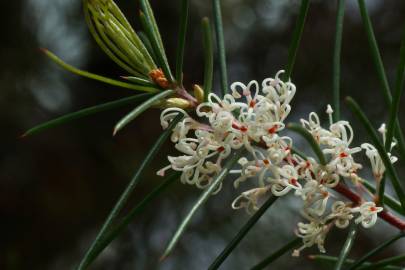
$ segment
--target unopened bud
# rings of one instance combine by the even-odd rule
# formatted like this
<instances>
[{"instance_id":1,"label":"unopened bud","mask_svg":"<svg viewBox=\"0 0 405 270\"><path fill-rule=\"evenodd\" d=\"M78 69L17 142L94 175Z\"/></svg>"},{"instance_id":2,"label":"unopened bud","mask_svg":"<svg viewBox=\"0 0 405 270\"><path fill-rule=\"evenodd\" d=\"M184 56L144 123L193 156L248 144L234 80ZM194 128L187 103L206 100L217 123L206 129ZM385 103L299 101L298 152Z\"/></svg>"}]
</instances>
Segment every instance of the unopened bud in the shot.
<instances>
[{"instance_id":1,"label":"unopened bud","mask_svg":"<svg viewBox=\"0 0 405 270\"><path fill-rule=\"evenodd\" d=\"M165 107L175 107L183 109L187 109L191 107L191 103L189 101L182 98L170 98L165 101Z\"/></svg>"},{"instance_id":2,"label":"unopened bud","mask_svg":"<svg viewBox=\"0 0 405 270\"><path fill-rule=\"evenodd\" d=\"M195 84L193 87L194 92L194 96L200 104L201 103L204 101L204 90L199 85Z\"/></svg>"}]
</instances>

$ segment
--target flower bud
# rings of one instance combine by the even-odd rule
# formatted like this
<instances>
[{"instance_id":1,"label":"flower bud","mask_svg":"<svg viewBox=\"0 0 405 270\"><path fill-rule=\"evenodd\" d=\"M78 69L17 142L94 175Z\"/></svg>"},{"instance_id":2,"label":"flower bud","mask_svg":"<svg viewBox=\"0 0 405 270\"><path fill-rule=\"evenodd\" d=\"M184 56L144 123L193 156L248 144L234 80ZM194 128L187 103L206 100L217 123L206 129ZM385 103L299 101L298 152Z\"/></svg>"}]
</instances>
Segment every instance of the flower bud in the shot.
<instances>
[{"instance_id":1,"label":"flower bud","mask_svg":"<svg viewBox=\"0 0 405 270\"><path fill-rule=\"evenodd\" d=\"M187 109L191 107L191 103L189 101L182 98L168 98L164 103L164 107L168 108L173 107L175 107L183 109Z\"/></svg>"},{"instance_id":2,"label":"flower bud","mask_svg":"<svg viewBox=\"0 0 405 270\"><path fill-rule=\"evenodd\" d=\"M199 85L195 84L193 87L194 92L194 96L200 104L201 103L204 101L204 90Z\"/></svg>"}]
</instances>

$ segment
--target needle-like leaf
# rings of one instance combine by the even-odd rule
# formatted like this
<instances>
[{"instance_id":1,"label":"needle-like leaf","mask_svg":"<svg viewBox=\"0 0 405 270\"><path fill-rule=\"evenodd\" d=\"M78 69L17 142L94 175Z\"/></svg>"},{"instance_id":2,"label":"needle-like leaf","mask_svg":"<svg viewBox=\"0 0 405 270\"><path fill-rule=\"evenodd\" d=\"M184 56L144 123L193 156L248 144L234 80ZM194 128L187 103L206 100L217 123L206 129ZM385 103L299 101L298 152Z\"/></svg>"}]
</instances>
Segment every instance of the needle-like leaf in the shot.
<instances>
[{"instance_id":1,"label":"needle-like leaf","mask_svg":"<svg viewBox=\"0 0 405 270\"><path fill-rule=\"evenodd\" d=\"M150 164L151 162L158 153L160 149L163 144L169 137L175 125L182 119L183 115L178 115L170 124L168 128L164 131L156 141L131 180L106 219L92 244L81 261L77 269L78 270L84 270L94 261L97 256L97 250L102 246L100 246L104 238L108 233L113 223L125 205L137 184L138 184L145 170Z\"/></svg>"},{"instance_id":2,"label":"needle-like leaf","mask_svg":"<svg viewBox=\"0 0 405 270\"><path fill-rule=\"evenodd\" d=\"M392 244L396 241L400 239L405 236L405 234L404 232L400 232L400 233L396 235L385 241L369 252L367 253L359 259L353 264L352 264L348 270L353 270L357 269L370 258L378 253Z\"/></svg>"},{"instance_id":3,"label":"needle-like leaf","mask_svg":"<svg viewBox=\"0 0 405 270\"><path fill-rule=\"evenodd\" d=\"M152 93L158 92L160 90L155 87L138 85L115 80L78 69L66 63L59 58L54 54L48 50L46 49L41 49L50 59L63 68L75 74L95 80L103 82L112 85L133 90L142 91Z\"/></svg>"},{"instance_id":4,"label":"needle-like leaf","mask_svg":"<svg viewBox=\"0 0 405 270\"><path fill-rule=\"evenodd\" d=\"M180 21L179 32L177 49L176 64L176 79L177 83L181 86L183 83L183 67L184 51L186 39L187 30L188 16L189 4L189 0L182 0L181 4Z\"/></svg>"},{"instance_id":5,"label":"needle-like leaf","mask_svg":"<svg viewBox=\"0 0 405 270\"><path fill-rule=\"evenodd\" d=\"M153 11L148 0L140 0L141 7L143 12L140 13L141 22L143 23L144 30L148 36L149 39L154 49L155 55L157 56L160 65L166 77L170 82L175 82L172 74L170 68L165 51L161 36L154 16Z\"/></svg>"},{"instance_id":6,"label":"needle-like leaf","mask_svg":"<svg viewBox=\"0 0 405 270\"><path fill-rule=\"evenodd\" d=\"M157 86L152 82L148 80L144 80L146 79L130 76L121 76L121 78L126 80L132 83L139 85L155 87L157 88L159 86Z\"/></svg>"},{"instance_id":7,"label":"needle-like leaf","mask_svg":"<svg viewBox=\"0 0 405 270\"><path fill-rule=\"evenodd\" d=\"M168 96L172 95L175 92L172 90L166 90L162 92L158 94L157 94L138 106L124 117L116 124L114 128L113 135L115 135L123 128L132 121L138 116L155 104L157 102L163 99Z\"/></svg>"},{"instance_id":8,"label":"needle-like leaf","mask_svg":"<svg viewBox=\"0 0 405 270\"><path fill-rule=\"evenodd\" d=\"M54 127L67 123L74 120L108 110L121 107L127 105L137 103L153 95L151 94L142 94L133 96L113 101L87 108L71 113L62 116L36 126L30 129L23 134L22 137L33 135Z\"/></svg>"},{"instance_id":9,"label":"needle-like leaf","mask_svg":"<svg viewBox=\"0 0 405 270\"><path fill-rule=\"evenodd\" d=\"M136 216L144 210L146 206L158 196L176 180L180 178L180 174L181 173L177 172L167 177L167 179L160 184L139 203L132 209L130 210L128 214L124 217L108 232L106 236L102 238L93 253L94 260L117 236L118 236L123 232Z\"/></svg>"},{"instance_id":10,"label":"needle-like leaf","mask_svg":"<svg viewBox=\"0 0 405 270\"><path fill-rule=\"evenodd\" d=\"M302 242L302 239L300 238L294 238L282 247L273 253L265 259L250 269L253 270L259 270L263 269L270 264L290 250L295 247L300 243Z\"/></svg>"},{"instance_id":11,"label":"needle-like leaf","mask_svg":"<svg viewBox=\"0 0 405 270\"><path fill-rule=\"evenodd\" d=\"M294 30L292 40L289 47L288 54L288 58L287 62L286 71L283 75L283 80L287 80L291 77L293 68L294 66L297 53L302 35L309 7L310 1L308 0L302 0L297 21Z\"/></svg>"},{"instance_id":12,"label":"needle-like leaf","mask_svg":"<svg viewBox=\"0 0 405 270\"><path fill-rule=\"evenodd\" d=\"M357 232L357 224L353 223L350 227L348 235L344 244L334 268L335 270L339 270L343 268L344 262L349 254L354 242Z\"/></svg>"},{"instance_id":13,"label":"needle-like leaf","mask_svg":"<svg viewBox=\"0 0 405 270\"><path fill-rule=\"evenodd\" d=\"M370 137L374 145L378 151L386 169L386 171L397 195L403 209L405 209L405 194L402 188L397 174L392 164L383 144L379 139L378 135L369 120L359 106L351 97L347 97L346 100L349 107L358 119L363 125Z\"/></svg>"},{"instance_id":14,"label":"needle-like leaf","mask_svg":"<svg viewBox=\"0 0 405 270\"><path fill-rule=\"evenodd\" d=\"M401 98L401 95L403 91L404 86L405 70L405 30L404 30L401 44L399 62L397 70L396 78L395 87L392 99L392 103L390 107L386 138L385 148L390 152L391 145L393 138L395 128L401 128L394 126L398 119L397 116L398 115Z\"/></svg>"},{"instance_id":15,"label":"needle-like leaf","mask_svg":"<svg viewBox=\"0 0 405 270\"><path fill-rule=\"evenodd\" d=\"M204 101L207 101L209 93L211 93L212 89L213 73L213 49L212 32L210 23L209 19L206 17L202 19L203 40L204 56L204 83L203 87L204 91Z\"/></svg>"},{"instance_id":16,"label":"needle-like leaf","mask_svg":"<svg viewBox=\"0 0 405 270\"><path fill-rule=\"evenodd\" d=\"M338 121L340 118L340 84L341 62L341 49L342 45L343 27L344 18L345 4L345 0L338 0L335 36L335 41L333 57L333 81L332 85L333 93L333 105L334 113L333 115L334 121Z\"/></svg>"},{"instance_id":17,"label":"needle-like leaf","mask_svg":"<svg viewBox=\"0 0 405 270\"><path fill-rule=\"evenodd\" d=\"M373 62L376 69L377 73L381 86L382 91L387 105L391 108L392 100L391 92L390 88L381 56L379 50L378 45L374 33L371 21L364 0L358 0L359 7L361 16L366 33L371 52ZM398 141L399 150L402 160L405 160L405 139L398 120L397 120L395 124L395 135Z\"/></svg>"},{"instance_id":18,"label":"needle-like leaf","mask_svg":"<svg viewBox=\"0 0 405 270\"><path fill-rule=\"evenodd\" d=\"M187 226L196 212L208 199L216 189L220 186L232 167L240 157L240 151L235 153L229 159L224 166L219 174L215 176L208 188L204 191L196 202L190 210L179 226L174 235L171 239L168 245L161 258L161 261L168 256L175 246L184 232Z\"/></svg>"},{"instance_id":19,"label":"needle-like leaf","mask_svg":"<svg viewBox=\"0 0 405 270\"><path fill-rule=\"evenodd\" d=\"M245 224L238 232L235 236L231 241L223 250L210 266L208 269L213 270L218 269L230 254L253 227L264 213L266 212L269 207L271 207L278 198L275 196L271 196L257 211Z\"/></svg>"},{"instance_id":20,"label":"needle-like leaf","mask_svg":"<svg viewBox=\"0 0 405 270\"><path fill-rule=\"evenodd\" d=\"M400 255L396 256L395 256L385 259L378 261L366 266L361 267L358 269L365 270L376 270L383 269L383 267L393 264L395 264L400 263L405 261L405 254ZM400 268L403 269L403 268L404 267Z\"/></svg>"},{"instance_id":21,"label":"needle-like leaf","mask_svg":"<svg viewBox=\"0 0 405 270\"><path fill-rule=\"evenodd\" d=\"M322 165L326 165L326 160L318 144L313 137L306 129L299 125L297 124L291 123L287 125L287 128L291 130L300 134L310 145L312 149L318 157L319 161Z\"/></svg>"},{"instance_id":22,"label":"needle-like leaf","mask_svg":"<svg viewBox=\"0 0 405 270\"><path fill-rule=\"evenodd\" d=\"M308 257L309 259L321 262L334 263L336 263L338 259L338 257L329 256L325 255L309 255ZM395 266L392 265L388 265L379 269L384 270L403 270L403 267ZM344 262L345 265L350 265L354 263L356 261L352 259L346 259ZM374 263L369 262L365 262L364 265L365 266L369 266L373 264Z\"/></svg>"},{"instance_id":23,"label":"needle-like leaf","mask_svg":"<svg viewBox=\"0 0 405 270\"><path fill-rule=\"evenodd\" d=\"M214 24L216 39L218 56L220 68L220 75L221 95L225 95L228 90L228 77L227 72L226 53L224 37L222 17L221 6L220 0L212 0L214 17Z\"/></svg>"}]
</instances>

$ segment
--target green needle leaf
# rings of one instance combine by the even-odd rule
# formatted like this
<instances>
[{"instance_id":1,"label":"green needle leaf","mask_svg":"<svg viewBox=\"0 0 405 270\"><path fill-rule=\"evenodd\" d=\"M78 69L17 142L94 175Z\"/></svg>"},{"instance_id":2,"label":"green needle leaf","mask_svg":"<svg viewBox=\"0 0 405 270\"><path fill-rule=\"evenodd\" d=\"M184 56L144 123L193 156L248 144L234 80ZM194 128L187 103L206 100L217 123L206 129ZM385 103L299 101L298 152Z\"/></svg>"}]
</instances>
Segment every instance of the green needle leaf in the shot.
<instances>
[{"instance_id":1,"label":"green needle leaf","mask_svg":"<svg viewBox=\"0 0 405 270\"><path fill-rule=\"evenodd\" d=\"M272 206L274 202L279 198L275 196L271 196L260 208L245 224L239 231L231 241L223 250L210 266L208 269L211 270L218 269L230 254L237 246L240 242L247 234L253 227L264 213L266 212L268 208Z\"/></svg>"},{"instance_id":2,"label":"green needle leaf","mask_svg":"<svg viewBox=\"0 0 405 270\"><path fill-rule=\"evenodd\" d=\"M221 6L220 0L212 0L214 17L214 23L217 45L217 49L219 61L220 69L220 75L221 91L222 91L221 95L225 95L228 90L228 77L227 73L226 54L224 37L223 26L222 21Z\"/></svg>"},{"instance_id":3,"label":"green needle leaf","mask_svg":"<svg viewBox=\"0 0 405 270\"><path fill-rule=\"evenodd\" d=\"M211 93L212 89L213 73L213 49L212 32L209 19L206 17L202 19L203 40L204 56L204 83L203 87L204 91L204 101L207 101L209 93Z\"/></svg>"},{"instance_id":4,"label":"green needle leaf","mask_svg":"<svg viewBox=\"0 0 405 270\"><path fill-rule=\"evenodd\" d=\"M167 79L171 82L175 82L169 66L164 47L158 27L154 16L153 11L148 0L140 0L140 2L143 13L140 14L141 21L143 24L144 30L147 34L150 41L153 47L162 69Z\"/></svg>"},{"instance_id":5,"label":"green needle leaf","mask_svg":"<svg viewBox=\"0 0 405 270\"><path fill-rule=\"evenodd\" d=\"M148 97L152 96L152 94L142 94L133 96L105 103L91 107L80 110L79 111L67 114L52 120L41 124L34 127L25 132L22 137L33 135L54 127L61 125L74 120L101 112L112 109L127 105L136 103L145 99Z\"/></svg>"},{"instance_id":6,"label":"green needle leaf","mask_svg":"<svg viewBox=\"0 0 405 270\"><path fill-rule=\"evenodd\" d=\"M298 49L302 35L309 7L310 1L308 0L302 0L297 21L294 29L292 41L290 44L288 52L288 58L287 62L286 71L283 76L283 80L287 80L291 77Z\"/></svg>"},{"instance_id":7,"label":"green needle leaf","mask_svg":"<svg viewBox=\"0 0 405 270\"><path fill-rule=\"evenodd\" d=\"M353 264L352 264L348 270L354 270L358 268L359 267L370 258L378 253L392 244L396 241L405 236L405 234L404 232L400 232L400 233L389 239L385 241L369 252L367 253L359 259Z\"/></svg>"},{"instance_id":8,"label":"green needle leaf","mask_svg":"<svg viewBox=\"0 0 405 270\"><path fill-rule=\"evenodd\" d=\"M393 185L395 191L400 201L402 208L405 209L405 194L401 186L398 176L382 143L379 139L379 137L369 120L359 106L351 97L347 97L346 101L349 107L358 119L363 125L370 137L374 145L378 151L386 169L386 171Z\"/></svg>"},{"instance_id":9,"label":"green needle leaf","mask_svg":"<svg viewBox=\"0 0 405 270\"><path fill-rule=\"evenodd\" d=\"M294 238L294 239L290 241L282 247L269 256L265 259L250 269L253 270L259 270L263 269L270 264L290 250L295 247L300 243L302 242L302 239L300 238Z\"/></svg>"},{"instance_id":10,"label":"green needle leaf","mask_svg":"<svg viewBox=\"0 0 405 270\"><path fill-rule=\"evenodd\" d=\"M90 32L97 43L104 52L117 64L122 68L131 74L137 76L144 76L144 75L135 70L122 60L126 60L125 59L121 59L116 56L115 46L111 47L111 43L106 41L108 40L107 39L105 35L101 35L104 33L102 32L98 32L97 27L92 20L92 17L89 11L89 7L91 7L90 3L89 5L89 0L83 0L83 8L86 22L88 26ZM121 57L123 56L118 55Z\"/></svg>"},{"instance_id":11,"label":"green needle leaf","mask_svg":"<svg viewBox=\"0 0 405 270\"><path fill-rule=\"evenodd\" d=\"M154 87L159 87L156 85L152 82L148 80L141 78L130 76L121 76L121 78L127 80L132 83L139 85L149 86Z\"/></svg>"},{"instance_id":12,"label":"green needle leaf","mask_svg":"<svg viewBox=\"0 0 405 270\"><path fill-rule=\"evenodd\" d=\"M372 270L376 269L376 270L380 269L384 269L382 268L391 264L395 264L400 263L405 261L405 254L401 255L395 256L389 258L378 261L366 266L360 268L358 269L365 270ZM403 268L404 267L400 268L403 269Z\"/></svg>"},{"instance_id":13,"label":"green needle leaf","mask_svg":"<svg viewBox=\"0 0 405 270\"><path fill-rule=\"evenodd\" d=\"M399 110L400 103L401 99L401 95L403 90L404 85L405 65L405 31L404 31L402 40L401 44L400 55L400 61L397 70L395 88L395 90L393 94L392 103L390 107L390 110L388 122L386 139L385 148L389 151L391 147L391 144L393 140L394 131L396 127L395 124L398 118L397 117Z\"/></svg>"},{"instance_id":14,"label":"green needle leaf","mask_svg":"<svg viewBox=\"0 0 405 270\"><path fill-rule=\"evenodd\" d=\"M322 151L319 146L318 144L313 137L306 129L299 125L297 124L291 123L287 125L287 128L291 130L300 134L303 138L307 140L307 141L310 145L312 149L318 157L319 161L322 165L326 165L326 161Z\"/></svg>"},{"instance_id":15,"label":"green needle leaf","mask_svg":"<svg viewBox=\"0 0 405 270\"><path fill-rule=\"evenodd\" d=\"M188 21L188 17L189 1L187 0L182 0L181 5L180 22L179 33L177 50L176 65L176 78L178 85L182 86L183 82L183 67L184 51L186 39L187 27Z\"/></svg>"},{"instance_id":16,"label":"green needle leaf","mask_svg":"<svg viewBox=\"0 0 405 270\"><path fill-rule=\"evenodd\" d=\"M170 176L164 181L159 185L140 202L134 208L130 210L128 214L120 220L118 224L116 224L100 242L96 249L95 249L93 253L93 257L96 258L115 238L123 232L136 216L142 212L148 204L156 198L167 188L172 184L173 184L175 180L179 179L181 173L177 172Z\"/></svg>"},{"instance_id":17,"label":"green needle leaf","mask_svg":"<svg viewBox=\"0 0 405 270\"><path fill-rule=\"evenodd\" d=\"M117 217L128 200L134 189L140 180L146 168L150 165L151 161L155 158L164 142L168 139L173 129L178 122L182 119L183 115L178 115L170 124L168 128L162 133L150 150L143 161L140 166L113 208L102 226L95 239L88 250L78 266L77 270L83 270L87 268L96 258L98 254L97 251L101 246L103 240L108 233L114 221Z\"/></svg>"},{"instance_id":18,"label":"green needle leaf","mask_svg":"<svg viewBox=\"0 0 405 270\"><path fill-rule=\"evenodd\" d=\"M152 45L146 33L142 31L138 31L138 35L140 39L141 39L147 50L150 54L152 58L155 62L158 62L157 57L155 53Z\"/></svg>"},{"instance_id":19,"label":"green needle leaf","mask_svg":"<svg viewBox=\"0 0 405 270\"><path fill-rule=\"evenodd\" d=\"M383 95L388 106L391 107L392 100L391 93L384 67L372 26L371 20L368 13L364 0L358 0L358 3L364 27L365 27L367 37L371 52L372 57L382 89ZM395 135L398 140L399 151L401 156L401 160L405 160L405 139L398 120L396 120L395 127Z\"/></svg>"},{"instance_id":20,"label":"green needle leaf","mask_svg":"<svg viewBox=\"0 0 405 270\"><path fill-rule=\"evenodd\" d=\"M115 126L113 133L113 136L117 134L120 130L132 121L138 116L155 104L157 102L164 98L173 94L175 92L172 90L166 90L152 97L137 107L120 120Z\"/></svg>"},{"instance_id":21,"label":"green needle leaf","mask_svg":"<svg viewBox=\"0 0 405 270\"><path fill-rule=\"evenodd\" d=\"M311 255L307 257L312 260L323 262L336 263L338 259L337 257L322 255ZM389 265L379 269L383 270L403 270L403 267ZM350 265L354 263L355 261L352 259L346 259L344 262L345 265ZM374 263L369 262L365 262L364 264L365 266L369 266L373 264Z\"/></svg>"},{"instance_id":22,"label":"green needle leaf","mask_svg":"<svg viewBox=\"0 0 405 270\"><path fill-rule=\"evenodd\" d=\"M308 160L308 158L305 153L304 153L298 149L294 147L293 146L291 150L292 152L292 153L297 155L306 160Z\"/></svg>"},{"instance_id":23,"label":"green needle leaf","mask_svg":"<svg viewBox=\"0 0 405 270\"><path fill-rule=\"evenodd\" d=\"M334 269L337 270L338 270L342 269L344 262L349 254L350 251L353 245L357 232L357 224L353 223L350 227L348 235L343 247L340 253L339 257L337 261Z\"/></svg>"},{"instance_id":24,"label":"green needle leaf","mask_svg":"<svg viewBox=\"0 0 405 270\"><path fill-rule=\"evenodd\" d=\"M220 173L216 175L209 187L204 191L186 216L181 223L169 243L161 258L161 260L165 259L168 256L175 246L184 232L191 219L199 208L203 205L222 182L228 174L233 165L236 163L240 156L240 150L239 152L234 153L232 157L227 161Z\"/></svg>"},{"instance_id":25,"label":"green needle leaf","mask_svg":"<svg viewBox=\"0 0 405 270\"><path fill-rule=\"evenodd\" d=\"M361 16L366 33L371 52L372 58L376 68L378 76L383 90L383 94L388 104L392 103L391 102L391 93L388 81L385 73L385 69L383 63L379 50L370 18L364 0L358 0L359 9L360 9Z\"/></svg>"},{"instance_id":26,"label":"green needle leaf","mask_svg":"<svg viewBox=\"0 0 405 270\"><path fill-rule=\"evenodd\" d=\"M157 88L153 87L148 87L139 85L131 84L115 80L105 77L91 73L86 71L80 70L64 62L54 54L46 49L41 49L50 59L63 68L75 74L95 80L103 82L112 85L120 87L134 90L147 92L154 93L159 91Z\"/></svg>"},{"instance_id":27,"label":"green needle leaf","mask_svg":"<svg viewBox=\"0 0 405 270\"><path fill-rule=\"evenodd\" d=\"M341 50L342 44L343 26L344 18L345 4L345 0L338 0L338 6L336 22L335 43L333 57L333 81L332 85L333 91L333 104L334 113L333 115L334 121L338 121L340 118L340 83L341 61Z\"/></svg>"}]
</instances>

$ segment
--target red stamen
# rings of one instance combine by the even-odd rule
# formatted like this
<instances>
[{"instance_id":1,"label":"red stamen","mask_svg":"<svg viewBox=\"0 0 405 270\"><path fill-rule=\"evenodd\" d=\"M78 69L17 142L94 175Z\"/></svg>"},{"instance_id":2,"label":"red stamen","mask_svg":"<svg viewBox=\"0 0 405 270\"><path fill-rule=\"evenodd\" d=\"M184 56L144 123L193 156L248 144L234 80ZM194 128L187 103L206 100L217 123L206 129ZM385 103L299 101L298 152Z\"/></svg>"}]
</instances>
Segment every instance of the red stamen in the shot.
<instances>
[{"instance_id":1,"label":"red stamen","mask_svg":"<svg viewBox=\"0 0 405 270\"><path fill-rule=\"evenodd\" d=\"M340 155L340 158L342 158L348 157L348 154L344 152L340 153L339 157Z\"/></svg>"},{"instance_id":2,"label":"red stamen","mask_svg":"<svg viewBox=\"0 0 405 270\"><path fill-rule=\"evenodd\" d=\"M255 100L251 100L249 104L249 107L253 108L256 104Z\"/></svg>"},{"instance_id":3,"label":"red stamen","mask_svg":"<svg viewBox=\"0 0 405 270\"><path fill-rule=\"evenodd\" d=\"M247 127L243 126L241 128L240 126L240 130L243 132L245 132L249 129Z\"/></svg>"},{"instance_id":4,"label":"red stamen","mask_svg":"<svg viewBox=\"0 0 405 270\"><path fill-rule=\"evenodd\" d=\"M268 161L270 160L264 159L263 162L265 165L269 165L270 162Z\"/></svg>"},{"instance_id":5,"label":"red stamen","mask_svg":"<svg viewBox=\"0 0 405 270\"><path fill-rule=\"evenodd\" d=\"M268 130L269 133L272 134L276 133L278 128L278 125L275 125L270 128Z\"/></svg>"},{"instance_id":6,"label":"red stamen","mask_svg":"<svg viewBox=\"0 0 405 270\"><path fill-rule=\"evenodd\" d=\"M217 148L217 151L220 153L224 151L226 149L222 146L221 146Z\"/></svg>"},{"instance_id":7,"label":"red stamen","mask_svg":"<svg viewBox=\"0 0 405 270\"><path fill-rule=\"evenodd\" d=\"M293 186L298 186L298 182L297 179L293 178L289 180L290 184L295 185Z\"/></svg>"}]
</instances>

